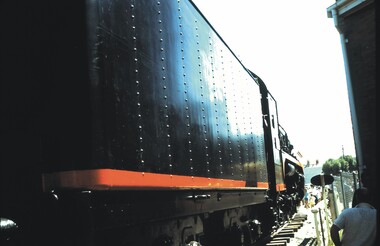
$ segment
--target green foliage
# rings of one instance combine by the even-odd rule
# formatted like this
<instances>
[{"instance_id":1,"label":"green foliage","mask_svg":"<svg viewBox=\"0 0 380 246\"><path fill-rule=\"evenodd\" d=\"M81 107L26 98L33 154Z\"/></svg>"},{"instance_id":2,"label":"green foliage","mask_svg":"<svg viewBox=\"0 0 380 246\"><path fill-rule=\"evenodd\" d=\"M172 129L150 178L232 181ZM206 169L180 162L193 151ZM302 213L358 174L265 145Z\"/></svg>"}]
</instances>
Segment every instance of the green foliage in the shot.
<instances>
[{"instance_id":1,"label":"green foliage","mask_svg":"<svg viewBox=\"0 0 380 246\"><path fill-rule=\"evenodd\" d=\"M347 156L342 156L337 159L329 159L323 164L322 169L323 173L328 174L334 175L338 175L341 171L346 172L350 172L357 171L358 167L357 165L356 158L353 157L349 155L345 155Z\"/></svg>"}]
</instances>

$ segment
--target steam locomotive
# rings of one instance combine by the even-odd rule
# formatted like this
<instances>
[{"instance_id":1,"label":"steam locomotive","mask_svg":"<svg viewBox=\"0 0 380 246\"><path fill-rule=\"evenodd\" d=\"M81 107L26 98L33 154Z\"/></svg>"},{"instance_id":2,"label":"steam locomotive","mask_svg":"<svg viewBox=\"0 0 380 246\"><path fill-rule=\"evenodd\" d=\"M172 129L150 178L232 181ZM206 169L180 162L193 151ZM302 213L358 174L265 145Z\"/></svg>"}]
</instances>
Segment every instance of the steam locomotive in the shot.
<instances>
[{"instance_id":1,"label":"steam locomotive","mask_svg":"<svg viewBox=\"0 0 380 246\"><path fill-rule=\"evenodd\" d=\"M292 153L293 148L284 129L279 124L276 100L259 77L243 65L194 4L189 0L76 0L72 1L23 1L22 5L16 1L2 2L0 9L0 18L2 33L0 78L1 82L1 184L0 231L1 245L137 245L161 246L194 245L250 245L267 236L295 213L297 204L303 197L303 166Z\"/></svg>"}]
</instances>

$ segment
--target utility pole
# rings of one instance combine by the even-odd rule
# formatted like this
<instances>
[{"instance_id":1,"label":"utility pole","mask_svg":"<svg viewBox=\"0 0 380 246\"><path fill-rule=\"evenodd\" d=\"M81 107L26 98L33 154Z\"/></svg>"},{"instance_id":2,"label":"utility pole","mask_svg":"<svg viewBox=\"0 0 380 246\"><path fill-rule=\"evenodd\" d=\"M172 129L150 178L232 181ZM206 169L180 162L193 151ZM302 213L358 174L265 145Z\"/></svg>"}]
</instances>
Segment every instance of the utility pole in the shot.
<instances>
[{"instance_id":1,"label":"utility pole","mask_svg":"<svg viewBox=\"0 0 380 246\"><path fill-rule=\"evenodd\" d=\"M342 144L342 155L344 159L344 146Z\"/></svg>"}]
</instances>

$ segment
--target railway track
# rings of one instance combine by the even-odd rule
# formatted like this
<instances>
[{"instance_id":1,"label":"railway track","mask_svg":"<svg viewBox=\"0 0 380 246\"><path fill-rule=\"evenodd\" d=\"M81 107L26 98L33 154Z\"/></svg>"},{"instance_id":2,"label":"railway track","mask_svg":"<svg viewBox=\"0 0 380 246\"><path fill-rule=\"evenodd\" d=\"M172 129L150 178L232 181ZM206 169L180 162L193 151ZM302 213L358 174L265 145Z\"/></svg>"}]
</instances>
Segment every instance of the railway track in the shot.
<instances>
[{"instance_id":1,"label":"railway track","mask_svg":"<svg viewBox=\"0 0 380 246\"><path fill-rule=\"evenodd\" d=\"M313 220L309 214L303 213L296 213L291 220L287 222L277 230L269 237L264 239L261 241L253 245L255 246L317 246L317 240L314 234Z\"/></svg>"}]
</instances>

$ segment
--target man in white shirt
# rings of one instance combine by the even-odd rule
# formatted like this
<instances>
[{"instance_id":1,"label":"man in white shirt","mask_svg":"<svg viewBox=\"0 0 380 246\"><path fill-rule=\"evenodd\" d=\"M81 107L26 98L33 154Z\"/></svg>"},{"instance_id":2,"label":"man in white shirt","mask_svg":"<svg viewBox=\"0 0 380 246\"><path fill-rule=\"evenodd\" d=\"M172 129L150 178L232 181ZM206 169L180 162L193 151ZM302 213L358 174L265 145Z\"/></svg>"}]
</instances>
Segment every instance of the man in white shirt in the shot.
<instances>
[{"instance_id":1,"label":"man in white shirt","mask_svg":"<svg viewBox=\"0 0 380 246\"><path fill-rule=\"evenodd\" d=\"M354 200L356 200L358 204L352 208L348 208L342 211L342 212L334 222L330 229L330 234L332 240L336 246L350 246L348 245L357 246L370 246L375 245L376 237L376 230L377 210L370 204L371 200L371 197L368 189L363 187L358 189L354 192ZM342 239L340 241L339 231L343 229Z\"/></svg>"}]
</instances>

